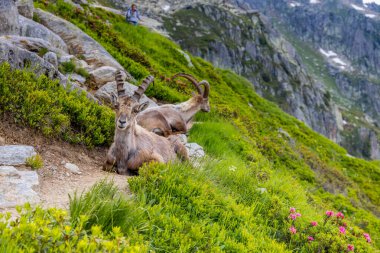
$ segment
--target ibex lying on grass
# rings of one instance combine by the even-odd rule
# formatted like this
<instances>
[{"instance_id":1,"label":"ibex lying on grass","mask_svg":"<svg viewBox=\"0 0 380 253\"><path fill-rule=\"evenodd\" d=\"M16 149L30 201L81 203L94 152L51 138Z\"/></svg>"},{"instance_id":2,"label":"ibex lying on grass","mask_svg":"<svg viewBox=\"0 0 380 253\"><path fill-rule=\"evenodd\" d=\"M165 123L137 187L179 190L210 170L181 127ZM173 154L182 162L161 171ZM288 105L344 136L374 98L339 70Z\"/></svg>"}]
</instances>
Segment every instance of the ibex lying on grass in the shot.
<instances>
[{"instance_id":1,"label":"ibex lying on grass","mask_svg":"<svg viewBox=\"0 0 380 253\"><path fill-rule=\"evenodd\" d=\"M110 171L116 166L116 171L120 174L127 174L128 170L137 171L140 166L144 163L152 161L156 161L162 163L166 163L175 160L177 155L184 160L188 160L188 155L187 150L183 144L175 137L166 138L155 134L138 125L136 121L136 115L148 106L148 101L142 104L138 103L142 95L153 80L153 76L147 77L131 97L125 94L124 84L117 74L117 89L118 95L114 104L117 109L115 134L114 141L107 154L107 159L102 169Z\"/></svg>"},{"instance_id":2,"label":"ibex lying on grass","mask_svg":"<svg viewBox=\"0 0 380 253\"><path fill-rule=\"evenodd\" d=\"M183 77L189 80L194 85L198 92L199 93L195 95L187 101L176 105L169 104L151 108L148 109L137 116L137 120L138 124L150 131L154 132L159 135L168 136L172 134L185 133L189 130L191 126L190 123L195 114L200 110L207 112L211 111L208 98L210 86L208 82L204 80L198 83L194 77L188 74L179 73L170 78L173 80L178 77ZM205 86L202 92L201 86ZM162 114L164 118L157 116Z\"/></svg>"}]
</instances>

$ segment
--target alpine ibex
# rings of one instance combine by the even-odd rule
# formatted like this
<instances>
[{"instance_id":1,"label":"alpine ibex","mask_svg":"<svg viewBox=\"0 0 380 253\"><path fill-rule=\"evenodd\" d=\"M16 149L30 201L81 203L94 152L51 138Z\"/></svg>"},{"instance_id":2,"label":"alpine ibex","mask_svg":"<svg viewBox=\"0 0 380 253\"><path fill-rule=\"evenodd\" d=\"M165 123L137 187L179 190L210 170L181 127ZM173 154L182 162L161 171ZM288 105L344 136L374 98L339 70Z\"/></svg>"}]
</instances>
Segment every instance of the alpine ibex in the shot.
<instances>
[{"instance_id":1,"label":"alpine ibex","mask_svg":"<svg viewBox=\"0 0 380 253\"><path fill-rule=\"evenodd\" d=\"M188 160L188 155L187 150L183 144L173 136L166 138L155 134L138 125L136 121L137 114L148 106L148 102L140 104L139 101L142 95L153 80L152 76L147 77L137 89L132 96L125 95L124 83L118 73L116 77L117 85L117 97L114 102L114 105L117 110L115 135L114 136L114 141L107 154L107 159L102 169L110 171L116 166L116 171L120 174L127 174L128 170L137 171L140 166L144 163L152 161L156 161L162 163L166 163L175 160L177 155L184 160Z\"/></svg>"},{"instance_id":2,"label":"alpine ibex","mask_svg":"<svg viewBox=\"0 0 380 253\"><path fill-rule=\"evenodd\" d=\"M185 133L189 130L191 126L190 123L195 114L200 110L207 112L211 111L208 98L210 86L208 82L204 80L198 83L198 81L192 76L188 74L180 73L173 76L170 80L173 80L178 77L183 77L189 80L194 85L198 92L198 94L192 95L194 96L187 101L176 105L169 104L151 108L148 109L137 116L137 121L139 125L159 135L168 136L172 134ZM164 118L156 116L162 114ZM205 86L202 92L201 86Z\"/></svg>"}]
</instances>

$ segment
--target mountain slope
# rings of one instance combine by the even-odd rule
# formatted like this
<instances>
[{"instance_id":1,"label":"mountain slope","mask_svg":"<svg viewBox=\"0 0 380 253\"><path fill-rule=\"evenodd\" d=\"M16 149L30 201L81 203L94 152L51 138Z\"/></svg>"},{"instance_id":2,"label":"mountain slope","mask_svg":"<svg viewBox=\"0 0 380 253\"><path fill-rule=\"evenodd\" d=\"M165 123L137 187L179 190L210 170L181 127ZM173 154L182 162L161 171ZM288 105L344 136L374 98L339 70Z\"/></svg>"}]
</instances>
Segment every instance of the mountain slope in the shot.
<instances>
[{"instance_id":1,"label":"mountain slope","mask_svg":"<svg viewBox=\"0 0 380 253\"><path fill-rule=\"evenodd\" d=\"M380 247L378 237L380 229L379 215L380 193L376 186L380 180L380 165L375 162L370 162L348 156L346 151L326 138L316 133L295 118L286 114L275 105L258 96L252 89L250 82L230 71L216 68L202 59L190 56L192 66L179 50L178 46L169 40L142 27L134 27L125 23L122 17L96 9L87 7L82 11L62 1L52 3L41 1L36 5L72 22L104 46L136 79L140 80L150 73L154 74L157 81L146 93L162 100L173 102L181 101L190 96L192 88L183 83L166 82L165 78L179 72L191 73L200 79L207 79L211 84L211 113L197 115L197 121L190 133L190 139L203 145L208 154L208 158L195 164L149 165L142 169L140 175L129 181L133 195L122 210L129 211L135 222L116 219L103 209L87 210L84 198L79 203L73 202L71 211L73 226L81 214L87 214L90 220L79 224L97 236L99 228L91 225L101 225L105 231L115 233L108 221L113 220L112 226L120 226L131 245L140 245L135 250L153 250L161 252L186 251L211 251L264 252L315 251L321 249L331 252L346 251L348 243L354 243L356 252L374 252ZM323 224L327 217L322 210L332 209L343 211L347 217L347 237L341 236L335 221ZM112 192L95 190L86 198L93 206L99 203L112 204L116 201ZM311 232L317 241L307 243L307 234L303 233L301 227L309 228L313 219L321 225ZM302 214L295 224L289 217L289 208L295 206ZM362 234L365 230L371 233L374 243L368 244ZM288 230L292 224L299 229L297 236L292 236ZM5 71L0 75L10 78L13 72Z\"/></svg>"},{"instance_id":2,"label":"mountain slope","mask_svg":"<svg viewBox=\"0 0 380 253\"><path fill-rule=\"evenodd\" d=\"M378 31L380 27L379 14L376 10L377 4L364 5L361 1L334 0L313 2L309 1L264 1L247 0L246 3L250 4L252 8L260 10L292 41L293 45L300 45L304 44L298 52L303 58L305 62L309 62L308 70L314 73L312 77L323 82L332 95L334 103L338 105L340 111L343 115L345 126L341 126L341 139L340 144L349 150L351 154L358 156L374 159L380 159L379 102L380 90L378 69L380 48ZM313 61L314 53L310 54L305 47L317 52L317 59L322 57L322 61ZM326 67L325 71L320 69Z\"/></svg>"}]
</instances>

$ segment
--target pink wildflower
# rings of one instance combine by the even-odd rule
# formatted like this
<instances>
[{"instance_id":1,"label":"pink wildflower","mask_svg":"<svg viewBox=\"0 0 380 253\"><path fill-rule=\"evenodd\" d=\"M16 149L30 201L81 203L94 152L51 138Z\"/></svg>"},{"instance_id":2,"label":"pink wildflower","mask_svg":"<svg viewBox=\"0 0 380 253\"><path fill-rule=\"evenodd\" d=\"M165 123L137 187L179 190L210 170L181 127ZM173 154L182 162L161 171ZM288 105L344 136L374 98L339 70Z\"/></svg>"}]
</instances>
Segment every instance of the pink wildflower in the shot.
<instances>
[{"instance_id":1,"label":"pink wildflower","mask_svg":"<svg viewBox=\"0 0 380 253\"><path fill-rule=\"evenodd\" d=\"M311 224L311 226L315 226L314 227L318 225L319 224L315 221L312 221Z\"/></svg>"},{"instance_id":2,"label":"pink wildflower","mask_svg":"<svg viewBox=\"0 0 380 253\"><path fill-rule=\"evenodd\" d=\"M292 234L296 234L297 231L295 227L293 226L292 225L289 229L290 233Z\"/></svg>"},{"instance_id":3,"label":"pink wildflower","mask_svg":"<svg viewBox=\"0 0 380 253\"><path fill-rule=\"evenodd\" d=\"M314 238L312 236L308 236L308 240L309 242L314 241Z\"/></svg>"},{"instance_id":4,"label":"pink wildflower","mask_svg":"<svg viewBox=\"0 0 380 253\"><path fill-rule=\"evenodd\" d=\"M297 216L295 217L301 217L301 214L299 213L294 214Z\"/></svg>"},{"instance_id":5,"label":"pink wildflower","mask_svg":"<svg viewBox=\"0 0 380 253\"><path fill-rule=\"evenodd\" d=\"M363 235L366 239L368 243L371 243L371 239L369 234L368 233L364 233Z\"/></svg>"},{"instance_id":6,"label":"pink wildflower","mask_svg":"<svg viewBox=\"0 0 380 253\"><path fill-rule=\"evenodd\" d=\"M297 215L292 213L292 214L289 215L289 218L293 220L296 220L297 216Z\"/></svg>"},{"instance_id":7,"label":"pink wildflower","mask_svg":"<svg viewBox=\"0 0 380 253\"><path fill-rule=\"evenodd\" d=\"M346 232L346 231L345 227L341 226L340 225L339 230L341 234L345 234Z\"/></svg>"},{"instance_id":8,"label":"pink wildflower","mask_svg":"<svg viewBox=\"0 0 380 253\"><path fill-rule=\"evenodd\" d=\"M342 212L338 212L336 215L337 219L338 218L344 219L344 214Z\"/></svg>"},{"instance_id":9,"label":"pink wildflower","mask_svg":"<svg viewBox=\"0 0 380 253\"><path fill-rule=\"evenodd\" d=\"M348 251L354 251L354 245L349 244L347 247Z\"/></svg>"},{"instance_id":10,"label":"pink wildflower","mask_svg":"<svg viewBox=\"0 0 380 253\"><path fill-rule=\"evenodd\" d=\"M329 217L333 216L334 214L334 212L332 211L326 211L326 215Z\"/></svg>"},{"instance_id":11,"label":"pink wildflower","mask_svg":"<svg viewBox=\"0 0 380 253\"><path fill-rule=\"evenodd\" d=\"M290 213L295 213L296 209L293 207L290 208Z\"/></svg>"}]
</instances>

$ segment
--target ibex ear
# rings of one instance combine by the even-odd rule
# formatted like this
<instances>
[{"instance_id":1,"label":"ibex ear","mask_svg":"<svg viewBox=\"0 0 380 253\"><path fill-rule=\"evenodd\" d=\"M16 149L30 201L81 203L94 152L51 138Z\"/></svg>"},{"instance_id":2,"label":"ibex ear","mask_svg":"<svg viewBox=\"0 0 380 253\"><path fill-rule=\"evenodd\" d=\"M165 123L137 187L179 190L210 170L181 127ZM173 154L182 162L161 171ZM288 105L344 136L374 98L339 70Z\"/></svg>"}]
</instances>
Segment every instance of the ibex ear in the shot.
<instances>
[{"instance_id":1,"label":"ibex ear","mask_svg":"<svg viewBox=\"0 0 380 253\"><path fill-rule=\"evenodd\" d=\"M137 114L138 113L145 110L149 105L149 102L147 101L143 103L142 103L134 108L134 110Z\"/></svg>"}]
</instances>

